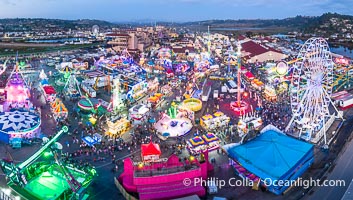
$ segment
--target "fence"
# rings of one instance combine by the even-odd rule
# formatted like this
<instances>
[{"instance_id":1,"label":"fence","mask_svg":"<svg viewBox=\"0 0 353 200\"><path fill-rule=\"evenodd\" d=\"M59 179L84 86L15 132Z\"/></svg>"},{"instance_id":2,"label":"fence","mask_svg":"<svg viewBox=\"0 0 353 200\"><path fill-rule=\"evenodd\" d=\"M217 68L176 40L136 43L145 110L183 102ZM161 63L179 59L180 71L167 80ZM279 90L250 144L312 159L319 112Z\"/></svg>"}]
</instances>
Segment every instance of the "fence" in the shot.
<instances>
[{"instance_id":1,"label":"fence","mask_svg":"<svg viewBox=\"0 0 353 200\"><path fill-rule=\"evenodd\" d=\"M125 197L126 200L137 200L137 199L128 193L119 182L115 177L114 180L116 186L124 197Z\"/></svg>"}]
</instances>

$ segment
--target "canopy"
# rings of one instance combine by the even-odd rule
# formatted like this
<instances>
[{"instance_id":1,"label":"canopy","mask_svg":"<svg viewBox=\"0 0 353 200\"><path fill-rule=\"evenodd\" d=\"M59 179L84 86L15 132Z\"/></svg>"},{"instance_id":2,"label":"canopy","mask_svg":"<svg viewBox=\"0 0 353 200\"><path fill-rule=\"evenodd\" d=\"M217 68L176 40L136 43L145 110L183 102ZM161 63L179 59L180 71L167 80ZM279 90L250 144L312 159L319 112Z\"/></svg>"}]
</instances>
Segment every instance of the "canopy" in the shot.
<instances>
[{"instance_id":1,"label":"canopy","mask_svg":"<svg viewBox=\"0 0 353 200\"><path fill-rule=\"evenodd\" d=\"M245 76L249 79L254 79L255 78L253 74L252 73L248 71L248 72L245 73Z\"/></svg>"},{"instance_id":2,"label":"canopy","mask_svg":"<svg viewBox=\"0 0 353 200\"><path fill-rule=\"evenodd\" d=\"M155 144L151 142L148 144L142 144L141 146L141 150L142 156L157 155L161 156L161 151L159 145L157 144Z\"/></svg>"},{"instance_id":3,"label":"canopy","mask_svg":"<svg viewBox=\"0 0 353 200\"><path fill-rule=\"evenodd\" d=\"M225 114L222 112L218 111L214 113L214 116L217 117L223 116Z\"/></svg>"},{"instance_id":4,"label":"canopy","mask_svg":"<svg viewBox=\"0 0 353 200\"><path fill-rule=\"evenodd\" d=\"M194 147L201 146L199 145L204 145L205 143L205 142L200 136L196 136L196 137L189 139L190 144Z\"/></svg>"},{"instance_id":5,"label":"canopy","mask_svg":"<svg viewBox=\"0 0 353 200\"><path fill-rule=\"evenodd\" d=\"M313 158L313 145L287 136L281 132L274 129L268 129L259 136L244 144L230 148L227 150L229 157L237 161L250 172L263 179L269 178L273 180L277 180L286 177L290 174L295 172L296 168L301 166L301 164Z\"/></svg>"},{"instance_id":6,"label":"canopy","mask_svg":"<svg viewBox=\"0 0 353 200\"><path fill-rule=\"evenodd\" d=\"M53 86L47 85L42 87L44 88L43 89L47 95L56 94L55 88Z\"/></svg>"},{"instance_id":7,"label":"canopy","mask_svg":"<svg viewBox=\"0 0 353 200\"><path fill-rule=\"evenodd\" d=\"M48 84L48 80L47 79L43 79L41 82L41 85L47 85Z\"/></svg>"},{"instance_id":8,"label":"canopy","mask_svg":"<svg viewBox=\"0 0 353 200\"><path fill-rule=\"evenodd\" d=\"M202 120L206 121L213 118L213 116L209 114L205 114L207 115L202 116Z\"/></svg>"},{"instance_id":9,"label":"canopy","mask_svg":"<svg viewBox=\"0 0 353 200\"><path fill-rule=\"evenodd\" d=\"M57 99L51 104L54 112L57 113L64 113L69 111L67 109L60 99Z\"/></svg>"},{"instance_id":10,"label":"canopy","mask_svg":"<svg viewBox=\"0 0 353 200\"><path fill-rule=\"evenodd\" d=\"M208 143L216 141L219 141L219 138L212 133L208 133L202 136L202 138Z\"/></svg>"}]
</instances>

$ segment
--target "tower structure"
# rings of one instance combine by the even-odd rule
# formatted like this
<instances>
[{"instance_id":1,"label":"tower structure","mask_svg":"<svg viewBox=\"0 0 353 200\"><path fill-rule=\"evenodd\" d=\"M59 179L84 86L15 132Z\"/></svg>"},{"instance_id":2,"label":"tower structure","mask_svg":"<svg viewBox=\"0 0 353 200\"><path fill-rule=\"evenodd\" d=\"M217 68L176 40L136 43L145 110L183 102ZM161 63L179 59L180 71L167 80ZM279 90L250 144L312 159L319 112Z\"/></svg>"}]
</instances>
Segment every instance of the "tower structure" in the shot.
<instances>
[{"instance_id":1,"label":"tower structure","mask_svg":"<svg viewBox=\"0 0 353 200\"><path fill-rule=\"evenodd\" d=\"M240 108L241 104L241 46L240 42L238 42L237 47L237 62L238 66L237 71L237 91L238 89L237 94L237 103L239 106Z\"/></svg>"},{"instance_id":2,"label":"tower structure","mask_svg":"<svg viewBox=\"0 0 353 200\"><path fill-rule=\"evenodd\" d=\"M122 94L120 90L120 77L118 77L113 80L113 84L112 101L112 105L113 113L116 114L120 111L126 107L122 99Z\"/></svg>"},{"instance_id":3,"label":"tower structure","mask_svg":"<svg viewBox=\"0 0 353 200\"><path fill-rule=\"evenodd\" d=\"M241 99L242 88L241 87L241 46L240 42L238 42L237 47L237 97L236 101L232 101L230 105L232 109L238 113L240 115L245 115L248 109L248 103L247 103Z\"/></svg>"}]
</instances>

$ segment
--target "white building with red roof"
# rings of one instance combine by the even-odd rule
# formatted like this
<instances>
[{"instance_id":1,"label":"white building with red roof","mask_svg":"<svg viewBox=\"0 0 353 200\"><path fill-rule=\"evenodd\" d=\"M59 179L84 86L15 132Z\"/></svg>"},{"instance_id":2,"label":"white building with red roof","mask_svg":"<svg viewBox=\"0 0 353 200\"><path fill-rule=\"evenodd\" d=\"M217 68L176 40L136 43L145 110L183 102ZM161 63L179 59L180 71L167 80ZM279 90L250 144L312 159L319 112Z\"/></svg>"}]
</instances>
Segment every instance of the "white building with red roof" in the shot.
<instances>
[{"instance_id":1,"label":"white building with red roof","mask_svg":"<svg viewBox=\"0 0 353 200\"><path fill-rule=\"evenodd\" d=\"M248 38L242 36L242 37L237 39L241 42L242 50L242 56L247 62L251 63L258 62L262 62L269 61L269 60L277 62L282 60L288 57L288 56L280 51L262 44L257 43L254 41Z\"/></svg>"}]
</instances>

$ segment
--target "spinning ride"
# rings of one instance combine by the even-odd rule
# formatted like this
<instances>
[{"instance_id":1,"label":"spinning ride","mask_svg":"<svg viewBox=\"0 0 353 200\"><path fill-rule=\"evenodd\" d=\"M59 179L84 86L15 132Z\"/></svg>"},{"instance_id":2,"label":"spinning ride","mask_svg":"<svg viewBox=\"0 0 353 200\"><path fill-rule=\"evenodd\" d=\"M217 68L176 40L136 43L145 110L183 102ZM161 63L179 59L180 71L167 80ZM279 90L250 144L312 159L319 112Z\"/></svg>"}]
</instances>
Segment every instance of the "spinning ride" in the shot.
<instances>
[{"instance_id":1,"label":"spinning ride","mask_svg":"<svg viewBox=\"0 0 353 200\"><path fill-rule=\"evenodd\" d=\"M49 199L83 199L88 197L85 191L92 181L96 173L95 169L91 167L85 167L79 169L72 165L65 162L63 158L61 158L61 152L62 146L60 143L56 142L63 134L68 132L68 129L65 125L51 140L47 139L43 146L29 158L23 162L17 165L13 163L13 161L6 159L1 160L0 163L1 168L7 178L9 187L18 193L25 199L36 199L40 200Z\"/></svg>"},{"instance_id":2,"label":"spinning ride","mask_svg":"<svg viewBox=\"0 0 353 200\"><path fill-rule=\"evenodd\" d=\"M330 96L332 92L333 82L333 68L334 64L331 55L327 42L321 38L312 38L305 42L298 55L297 61L293 67L293 72L292 83L290 92L291 100L291 105L293 116L286 130L288 129L290 125L294 122L298 130L299 128L299 137L313 142L312 138L321 138L323 135L326 145L326 131L331 124L327 124L327 121L332 118L333 114L329 108L330 102L337 112L338 112L330 99Z\"/></svg>"},{"instance_id":3,"label":"spinning ride","mask_svg":"<svg viewBox=\"0 0 353 200\"><path fill-rule=\"evenodd\" d=\"M237 100L230 103L230 105L233 110L241 115L244 114L246 114L246 110L248 109L248 103L247 103L241 99L241 45L239 42L237 45L237 46L238 67L237 68Z\"/></svg>"}]
</instances>

